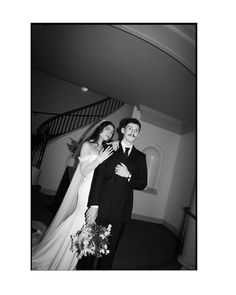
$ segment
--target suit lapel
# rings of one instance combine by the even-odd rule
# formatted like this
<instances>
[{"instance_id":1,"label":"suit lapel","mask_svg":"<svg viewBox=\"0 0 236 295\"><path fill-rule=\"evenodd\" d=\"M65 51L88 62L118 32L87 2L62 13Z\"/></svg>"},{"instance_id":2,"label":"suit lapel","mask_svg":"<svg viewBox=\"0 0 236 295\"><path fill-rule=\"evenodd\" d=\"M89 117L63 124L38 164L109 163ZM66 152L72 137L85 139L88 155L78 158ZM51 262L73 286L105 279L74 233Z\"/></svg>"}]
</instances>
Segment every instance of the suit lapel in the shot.
<instances>
[{"instance_id":1,"label":"suit lapel","mask_svg":"<svg viewBox=\"0 0 236 295\"><path fill-rule=\"evenodd\" d=\"M119 147L116 153L118 153L120 155L124 155L123 149L120 141L119 143Z\"/></svg>"},{"instance_id":2,"label":"suit lapel","mask_svg":"<svg viewBox=\"0 0 236 295\"><path fill-rule=\"evenodd\" d=\"M134 145L133 145L132 149L128 157L129 159L132 155L133 157L136 153L136 149ZM120 141L119 143L119 147L117 151L118 152L119 150L121 154L124 155L123 147L122 146Z\"/></svg>"},{"instance_id":3,"label":"suit lapel","mask_svg":"<svg viewBox=\"0 0 236 295\"><path fill-rule=\"evenodd\" d=\"M136 149L133 145L133 147L131 151L129 157L128 155L128 160L130 160L135 157L136 153Z\"/></svg>"},{"instance_id":4,"label":"suit lapel","mask_svg":"<svg viewBox=\"0 0 236 295\"><path fill-rule=\"evenodd\" d=\"M114 159L119 159L124 162L130 162L135 161L136 155L137 155L136 151L137 151L135 147L133 145L133 147L128 157L126 158L124 158L124 154L122 146L120 142L119 141L119 146L118 150L114 153Z\"/></svg>"}]
</instances>

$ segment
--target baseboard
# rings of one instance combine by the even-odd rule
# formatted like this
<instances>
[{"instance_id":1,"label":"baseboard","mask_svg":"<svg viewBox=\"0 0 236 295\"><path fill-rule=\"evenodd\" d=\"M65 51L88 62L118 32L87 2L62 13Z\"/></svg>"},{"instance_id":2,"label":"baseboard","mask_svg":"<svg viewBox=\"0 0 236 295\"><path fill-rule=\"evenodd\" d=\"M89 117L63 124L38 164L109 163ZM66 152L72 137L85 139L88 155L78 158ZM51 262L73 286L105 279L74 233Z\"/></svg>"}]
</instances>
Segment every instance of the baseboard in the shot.
<instances>
[{"instance_id":1,"label":"baseboard","mask_svg":"<svg viewBox=\"0 0 236 295\"><path fill-rule=\"evenodd\" d=\"M155 223L161 224L164 222L162 222L163 220L161 219L148 216L141 215L139 214L133 213L132 215L132 219L140 220L143 221Z\"/></svg>"},{"instance_id":2,"label":"baseboard","mask_svg":"<svg viewBox=\"0 0 236 295\"><path fill-rule=\"evenodd\" d=\"M44 194L49 195L55 196L56 192L56 191L49 189L47 189L43 188L39 191Z\"/></svg>"},{"instance_id":3,"label":"baseboard","mask_svg":"<svg viewBox=\"0 0 236 295\"><path fill-rule=\"evenodd\" d=\"M177 236L179 236L179 230L171 224L164 220L163 221L163 225L165 226Z\"/></svg>"},{"instance_id":4,"label":"baseboard","mask_svg":"<svg viewBox=\"0 0 236 295\"><path fill-rule=\"evenodd\" d=\"M133 219L149 222L160 224L164 225L166 227L172 232L176 235L177 235L178 237L179 233L178 229L177 229L172 225L163 219L151 217L133 213L132 215L132 219Z\"/></svg>"}]
</instances>

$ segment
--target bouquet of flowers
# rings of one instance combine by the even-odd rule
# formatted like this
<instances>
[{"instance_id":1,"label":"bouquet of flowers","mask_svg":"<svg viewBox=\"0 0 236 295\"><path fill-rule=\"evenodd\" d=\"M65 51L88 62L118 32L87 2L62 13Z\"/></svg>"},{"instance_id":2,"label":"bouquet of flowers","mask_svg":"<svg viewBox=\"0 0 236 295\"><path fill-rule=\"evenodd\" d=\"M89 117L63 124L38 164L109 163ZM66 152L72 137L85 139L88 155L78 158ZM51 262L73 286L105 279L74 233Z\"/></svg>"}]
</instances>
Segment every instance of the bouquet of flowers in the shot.
<instances>
[{"instance_id":1,"label":"bouquet of flowers","mask_svg":"<svg viewBox=\"0 0 236 295\"><path fill-rule=\"evenodd\" d=\"M87 254L93 255L97 257L101 257L103 253L105 255L109 254L108 245L109 243L108 238L111 234L111 227L113 227L109 224L107 228L102 226L95 223L91 224L93 225L88 226L84 225L81 230L78 231L75 235L71 235L71 246L70 250L73 252L77 252L77 258L80 259L84 256L87 256Z\"/></svg>"},{"instance_id":2,"label":"bouquet of flowers","mask_svg":"<svg viewBox=\"0 0 236 295\"><path fill-rule=\"evenodd\" d=\"M34 246L39 243L42 237L43 236L41 231L38 229L39 230L35 230L32 234L32 246Z\"/></svg>"}]
</instances>

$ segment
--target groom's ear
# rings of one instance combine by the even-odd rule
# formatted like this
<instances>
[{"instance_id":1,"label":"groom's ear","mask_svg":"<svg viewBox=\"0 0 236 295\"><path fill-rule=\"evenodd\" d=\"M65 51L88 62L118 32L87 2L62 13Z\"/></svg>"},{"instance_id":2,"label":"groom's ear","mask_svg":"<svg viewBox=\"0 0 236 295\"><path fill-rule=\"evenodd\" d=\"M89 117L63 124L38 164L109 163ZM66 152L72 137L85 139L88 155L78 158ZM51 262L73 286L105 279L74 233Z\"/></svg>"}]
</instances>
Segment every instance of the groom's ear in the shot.
<instances>
[{"instance_id":1,"label":"groom's ear","mask_svg":"<svg viewBox=\"0 0 236 295\"><path fill-rule=\"evenodd\" d=\"M125 129L123 128L121 128L121 133L124 134L125 133Z\"/></svg>"}]
</instances>

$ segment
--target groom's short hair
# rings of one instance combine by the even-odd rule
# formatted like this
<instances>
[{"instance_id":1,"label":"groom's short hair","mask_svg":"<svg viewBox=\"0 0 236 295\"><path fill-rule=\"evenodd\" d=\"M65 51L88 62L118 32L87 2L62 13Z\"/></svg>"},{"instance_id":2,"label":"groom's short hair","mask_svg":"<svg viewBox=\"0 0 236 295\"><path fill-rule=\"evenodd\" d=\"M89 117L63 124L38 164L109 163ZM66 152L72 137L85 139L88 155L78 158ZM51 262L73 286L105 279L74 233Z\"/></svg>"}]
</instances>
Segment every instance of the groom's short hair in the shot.
<instances>
[{"instance_id":1,"label":"groom's short hair","mask_svg":"<svg viewBox=\"0 0 236 295\"><path fill-rule=\"evenodd\" d=\"M141 130L141 123L135 118L129 117L131 118L125 118L120 121L119 126L117 129L118 136L120 141L123 139L123 134L121 133L121 129L126 127L129 123L131 123L135 124L139 126L139 130Z\"/></svg>"}]
</instances>

